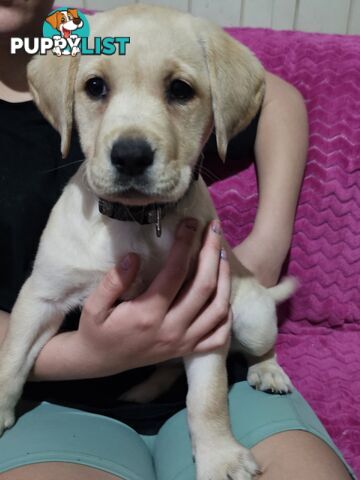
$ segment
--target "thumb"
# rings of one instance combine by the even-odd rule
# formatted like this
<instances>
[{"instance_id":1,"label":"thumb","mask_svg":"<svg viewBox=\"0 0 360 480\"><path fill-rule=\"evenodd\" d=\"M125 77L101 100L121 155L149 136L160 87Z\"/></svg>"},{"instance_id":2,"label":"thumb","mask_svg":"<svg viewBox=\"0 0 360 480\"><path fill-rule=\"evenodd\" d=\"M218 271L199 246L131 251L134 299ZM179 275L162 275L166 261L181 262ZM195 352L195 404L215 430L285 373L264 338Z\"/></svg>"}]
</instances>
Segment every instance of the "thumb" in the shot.
<instances>
[{"instance_id":1,"label":"thumb","mask_svg":"<svg viewBox=\"0 0 360 480\"><path fill-rule=\"evenodd\" d=\"M97 316L102 312L107 311L112 308L114 304L129 287L135 278L139 268L139 258L135 253L130 253L123 257L117 265L107 272L100 282L96 289L91 293L86 302L86 307L87 311L92 313L92 315Z\"/></svg>"}]
</instances>

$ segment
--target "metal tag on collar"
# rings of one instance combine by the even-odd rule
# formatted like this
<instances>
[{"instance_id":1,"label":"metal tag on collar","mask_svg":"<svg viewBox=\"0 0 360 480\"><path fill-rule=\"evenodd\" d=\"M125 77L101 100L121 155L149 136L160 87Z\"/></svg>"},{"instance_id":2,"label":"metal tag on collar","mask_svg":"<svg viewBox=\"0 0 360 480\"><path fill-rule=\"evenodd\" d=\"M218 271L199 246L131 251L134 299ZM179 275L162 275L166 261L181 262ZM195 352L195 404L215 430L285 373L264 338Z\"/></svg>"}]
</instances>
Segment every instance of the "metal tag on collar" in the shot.
<instances>
[{"instance_id":1,"label":"metal tag on collar","mask_svg":"<svg viewBox=\"0 0 360 480\"><path fill-rule=\"evenodd\" d=\"M149 224L154 223L156 228L156 233L157 237L160 237L162 232L161 224L162 214L162 208L159 204L155 204L152 209L147 212L147 222L145 222Z\"/></svg>"},{"instance_id":2,"label":"metal tag on collar","mask_svg":"<svg viewBox=\"0 0 360 480\"><path fill-rule=\"evenodd\" d=\"M157 204L156 207L156 222L155 220L156 234L159 239L161 236L162 231L161 226L161 209Z\"/></svg>"}]
</instances>

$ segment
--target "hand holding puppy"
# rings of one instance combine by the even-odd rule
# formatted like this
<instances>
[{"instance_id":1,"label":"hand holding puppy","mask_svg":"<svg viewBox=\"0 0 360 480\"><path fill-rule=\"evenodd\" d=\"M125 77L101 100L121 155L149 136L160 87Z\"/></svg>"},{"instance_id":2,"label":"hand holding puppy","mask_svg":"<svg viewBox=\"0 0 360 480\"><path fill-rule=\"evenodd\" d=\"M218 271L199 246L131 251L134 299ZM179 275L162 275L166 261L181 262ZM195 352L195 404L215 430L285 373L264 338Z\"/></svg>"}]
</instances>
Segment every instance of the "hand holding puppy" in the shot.
<instances>
[{"instance_id":1,"label":"hand holding puppy","mask_svg":"<svg viewBox=\"0 0 360 480\"><path fill-rule=\"evenodd\" d=\"M222 239L219 223L212 221L207 231L194 276L189 282L185 282L190 269L190 248L195 237L196 223L191 219L186 219L179 225L173 245L165 266L144 294L130 301L124 302L114 307L115 302L129 287L136 276L141 259L136 255L130 253L115 267L105 275L95 291L85 301L78 331L58 334L48 342L40 354L33 370L32 380L64 380L105 376L183 356L193 352L204 353L226 345L230 338L231 320L229 311L230 291L230 272L228 262L220 256Z\"/></svg>"}]
</instances>

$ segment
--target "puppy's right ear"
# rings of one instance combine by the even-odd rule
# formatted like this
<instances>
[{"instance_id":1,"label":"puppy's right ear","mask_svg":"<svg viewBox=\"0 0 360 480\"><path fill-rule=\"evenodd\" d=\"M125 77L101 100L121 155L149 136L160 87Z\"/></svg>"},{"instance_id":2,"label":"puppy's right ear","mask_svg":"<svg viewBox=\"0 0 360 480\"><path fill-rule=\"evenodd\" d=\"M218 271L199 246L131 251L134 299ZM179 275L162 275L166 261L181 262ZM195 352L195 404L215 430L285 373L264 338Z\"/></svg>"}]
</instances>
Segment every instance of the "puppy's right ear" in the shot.
<instances>
[{"instance_id":1,"label":"puppy's right ear","mask_svg":"<svg viewBox=\"0 0 360 480\"><path fill-rule=\"evenodd\" d=\"M71 134L73 119L74 88L79 62L79 55L74 57L63 55L59 57L50 52L46 55L36 55L29 63L27 71L29 87L30 91L37 106L40 111L49 122L61 135L61 151L64 158L67 156L70 146Z\"/></svg>"}]
</instances>

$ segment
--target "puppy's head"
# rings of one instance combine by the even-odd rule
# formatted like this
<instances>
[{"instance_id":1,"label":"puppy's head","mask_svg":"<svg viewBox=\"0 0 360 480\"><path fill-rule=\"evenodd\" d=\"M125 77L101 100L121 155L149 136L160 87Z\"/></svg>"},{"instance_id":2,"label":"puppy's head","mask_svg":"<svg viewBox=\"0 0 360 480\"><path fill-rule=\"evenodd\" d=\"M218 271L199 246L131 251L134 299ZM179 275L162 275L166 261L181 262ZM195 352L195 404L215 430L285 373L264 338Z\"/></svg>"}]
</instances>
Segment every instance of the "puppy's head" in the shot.
<instances>
[{"instance_id":1,"label":"puppy's head","mask_svg":"<svg viewBox=\"0 0 360 480\"><path fill-rule=\"evenodd\" d=\"M228 141L248 124L259 109L264 93L264 71L260 64L248 50L210 22L170 9L138 5L99 14L93 18L91 27L92 35L103 37L130 36L131 42L127 47L126 55L102 55L69 57L39 56L30 62L28 72L30 88L38 107L62 136L62 152L65 157L69 147L73 116L75 116L82 147L87 159L86 168L88 184L98 196L114 201L136 205L158 202L172 202L181 198L189 187L194 166L209 135L215 125L219 155L225 158Z\"/></svg>"}]
</instances>

